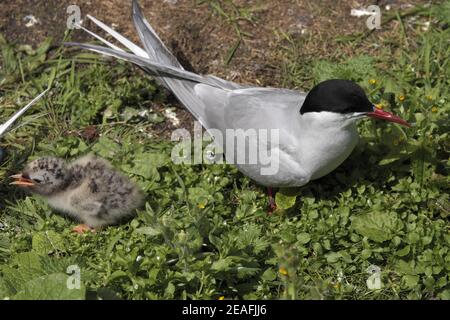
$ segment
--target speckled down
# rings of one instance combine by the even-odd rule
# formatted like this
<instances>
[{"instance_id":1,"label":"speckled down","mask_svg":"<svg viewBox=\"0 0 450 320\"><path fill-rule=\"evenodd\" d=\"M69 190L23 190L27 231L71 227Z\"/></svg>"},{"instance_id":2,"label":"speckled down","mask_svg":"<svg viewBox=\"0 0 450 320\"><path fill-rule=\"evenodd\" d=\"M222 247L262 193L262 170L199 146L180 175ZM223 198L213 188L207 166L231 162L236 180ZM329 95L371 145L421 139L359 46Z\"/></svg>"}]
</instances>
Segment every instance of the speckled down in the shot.
<instances>
[{"instance_id":1,"label":"speckled down","mask_svg":"<svg viewBox=\"0 0 450 320\"><path fill-rule=\"evenodd\" d=\"M143 204L143 192L127 177L117 171L105 160L92 155L88 155L74 161L67 165L62 159L50 157L37 159L27 165L23 172L23 176L34 180L37 185L27 188L32 192L40 195L47 199L50 206L59 211L94 228L118 223L123 219L131 216L135 213L135 209Z\"/></svg>"}]
</instances>

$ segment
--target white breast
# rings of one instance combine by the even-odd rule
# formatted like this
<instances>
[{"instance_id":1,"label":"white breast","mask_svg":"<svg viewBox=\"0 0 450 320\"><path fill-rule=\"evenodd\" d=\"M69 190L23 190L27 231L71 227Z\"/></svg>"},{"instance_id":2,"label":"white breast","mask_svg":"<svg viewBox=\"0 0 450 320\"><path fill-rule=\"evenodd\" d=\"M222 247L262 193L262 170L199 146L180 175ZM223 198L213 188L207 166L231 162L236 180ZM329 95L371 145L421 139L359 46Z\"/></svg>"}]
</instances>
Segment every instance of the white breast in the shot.
<instances>
[{"instance_id":1,"label":"white breast","mask_svg":"<svg viewBox=\"0 0 450 320\"><path fill-rule=\"evenodd\" d=\"M74 190L68 190L70 191L61 192L55 195L48 197L48 204L54 209L60 212L68 214L72 216L76 216L77 212L76 208L72 207L70 203L70 198L73 191Z\"/></svg>"},{"instance_id":2,"label":"white breast","mask_svg":"<svg viewBox=\"0 0 450 320\"><path fill-rule=\"evenodd\" d=\"M353 120L345 120L343 115L325 112L313 113L303 115L300 141L299 158L303 168L311 174L311 180L317 179L326 175L338 167L351 153L354 148L357 144L359 137L355 121Z\"/></svg>"}]
</instances>

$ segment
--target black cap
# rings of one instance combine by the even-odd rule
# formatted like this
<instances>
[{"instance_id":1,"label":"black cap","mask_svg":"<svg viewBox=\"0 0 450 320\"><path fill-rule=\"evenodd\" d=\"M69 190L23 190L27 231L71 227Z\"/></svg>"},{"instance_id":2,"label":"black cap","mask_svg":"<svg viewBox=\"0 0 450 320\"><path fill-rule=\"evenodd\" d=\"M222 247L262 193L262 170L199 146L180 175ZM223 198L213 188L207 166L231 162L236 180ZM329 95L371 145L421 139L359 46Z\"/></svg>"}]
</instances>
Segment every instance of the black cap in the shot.
<instances>
[{"instance_id":1,"label":"black cap","mask_svg":"<svg viewBox=\"0 0 450 320\"><path fill-rule=\"evenodd\" d=\"M308 93L302 106L299 113L303 114L309 112L317 112L326 111L344 114L358 112L373 112L373 105L367 97L363 89L357 84L348 80L333 79L331 80L327 80L318 84Z\"/></svg>"}]
</instances>

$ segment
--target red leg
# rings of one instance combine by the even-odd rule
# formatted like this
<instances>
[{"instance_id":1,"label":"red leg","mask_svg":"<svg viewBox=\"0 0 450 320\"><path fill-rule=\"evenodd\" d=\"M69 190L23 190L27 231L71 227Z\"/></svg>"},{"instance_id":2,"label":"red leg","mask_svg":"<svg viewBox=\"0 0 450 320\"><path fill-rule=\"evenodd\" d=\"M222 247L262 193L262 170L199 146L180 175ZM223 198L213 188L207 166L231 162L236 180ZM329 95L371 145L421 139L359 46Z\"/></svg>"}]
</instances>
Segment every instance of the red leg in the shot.
<instances>
[{"instance_id":1,"label":"red leg","mask_svg":"<svg viewBox=\"0 0 450 320\"><path fill-rule=\"evenodd\" d=\"M272 214L277 208L275 200L274 195L273 189L270 187L269 186L267 190L268 192L268 197L269 205L268 214Z\"/></svg>"},{"instance_id":2,"label":"red leg","mask_svg":"<svg viewBox=\"0 0 450 320\"><path fill-rule=\"evenodd\" d=\"M79 234L83 234L90 231L93 232L95 232L95 229L90 227L85 224L81 224L76 226L71 230L74 232Z\"/></svg>"}]
</instances>

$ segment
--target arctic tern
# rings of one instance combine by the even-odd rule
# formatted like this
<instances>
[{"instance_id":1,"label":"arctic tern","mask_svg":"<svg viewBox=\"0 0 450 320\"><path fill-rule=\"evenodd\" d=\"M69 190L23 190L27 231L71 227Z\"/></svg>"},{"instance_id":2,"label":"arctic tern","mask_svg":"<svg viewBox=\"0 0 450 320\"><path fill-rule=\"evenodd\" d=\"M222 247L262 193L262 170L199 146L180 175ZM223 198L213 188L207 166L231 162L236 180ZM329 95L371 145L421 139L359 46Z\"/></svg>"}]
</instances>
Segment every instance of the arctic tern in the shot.
<instances>
[{"instance_id":1,"label":"arctic tern","mask_svg":"<svg viewBox=\"0 0 450 320\"><path fill-rule=\"evenodd\" d=\"M277 130L278 140L261 144L261 137L247 142L265 146L270 154L277 154L277 171L271 174L262 174L262 162L250 163L236 163L239 170L258 183L268 187L298 187L326 175L338 167L351 153L358 142L357 121L365 117L377 118L406 126L410 126L406 121L395 115L377 108L369 100L361 87L352 81L335 79L325 81L318 84L308 93L284 89L245 86L210 75L205 76L186 71L164 44L144 16L136 0L132 1L132 17L143 47L143 49L95 18L88 15L89 19L132 52L127 52L96 34L81 26L79 26L109 47L77 43L65 43L69 45L79 47L132 62L154 77L178 98L181 102L215 139L218 131L224 137L227 130ZM232 150L234 155L240 152L248 152L252 146L247 145L245 150ZM222 146L226 155L231 150L226 150L227 144L222 140ZM227 158L231 163L235 160Z\"/></svg>"}]
</instances>

